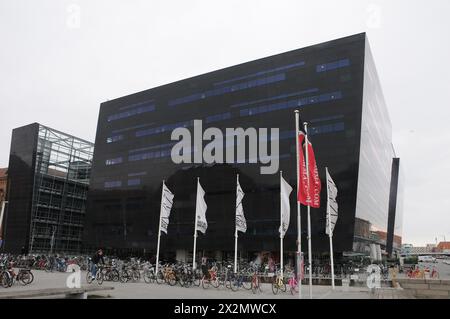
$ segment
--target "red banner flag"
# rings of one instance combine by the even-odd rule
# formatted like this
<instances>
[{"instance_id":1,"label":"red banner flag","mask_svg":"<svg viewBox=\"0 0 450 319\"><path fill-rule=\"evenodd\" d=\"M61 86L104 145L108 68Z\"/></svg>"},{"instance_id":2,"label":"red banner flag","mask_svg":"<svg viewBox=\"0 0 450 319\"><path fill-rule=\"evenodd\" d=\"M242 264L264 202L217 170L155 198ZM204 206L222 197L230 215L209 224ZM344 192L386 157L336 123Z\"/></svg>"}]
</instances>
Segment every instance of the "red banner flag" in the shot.
<instances>
[{"instance_id":1,"label":"red banner flag","mask_svg":"<svg viewBox=\"0 0 450 319\"><path fill-rule=\"evenodd\" d=\"M315 158L314 151L311 143L308 143L308 154L309 174L310 180L309 187L309 191L311 201L310 204L311 207L318 208L320 207L320 203L321 183Z\"/></svg>"},{"instance_id":2,"label":"red banner flag","mask_svg":"<svg viewBox=\"0 0 450 319\"><path fill-rule=\"evenodd\" d=\"M302 204L306 206L310 206L316 208L320 208L320 202L321 182L319 176L314 153L311 143L308 143L308 153L309 187L309 192L308 189L308 178L306 170L305 146L305 134L302 132L300 132L298 138L299 148L300 152L299 157L299 182L300 182L298 194L298 201Z\"/></svg>"},{"instance_id":3,"label":"red banner flag","mask_svg":"<svg viewBox=\"0 0 450 319\"><path fill-rule=\"evenodd\" d=\"M307 205L307 197L308 192L307 187L307 180L308 180L306 172L306 166L305 157L303 149L304 149L305 135L303 132L300 132L298 136L299 150L299 164L298 162L299 168L298 172L299 170L298 200L301 204L306 205Z\"/></svg>"}]
</instances>

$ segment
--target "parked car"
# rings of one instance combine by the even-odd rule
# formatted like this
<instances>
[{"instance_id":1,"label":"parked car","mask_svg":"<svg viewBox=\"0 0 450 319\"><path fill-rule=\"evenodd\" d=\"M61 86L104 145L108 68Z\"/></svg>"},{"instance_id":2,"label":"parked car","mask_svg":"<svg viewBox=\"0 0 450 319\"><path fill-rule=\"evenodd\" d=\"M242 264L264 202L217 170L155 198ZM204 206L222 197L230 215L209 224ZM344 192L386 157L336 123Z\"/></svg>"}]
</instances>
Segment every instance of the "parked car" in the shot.
<instances>
[{"instance_id":1,"label":"parked car","mask_svg":"<svg viewBox=\"0 0 450 319\"><path fill-rule=\"evenodd\" d=\"M418 258L419 262L426 262L433 263L437 263L437 259L431 256L419 256Z\"/></svg>"}]
</instances>

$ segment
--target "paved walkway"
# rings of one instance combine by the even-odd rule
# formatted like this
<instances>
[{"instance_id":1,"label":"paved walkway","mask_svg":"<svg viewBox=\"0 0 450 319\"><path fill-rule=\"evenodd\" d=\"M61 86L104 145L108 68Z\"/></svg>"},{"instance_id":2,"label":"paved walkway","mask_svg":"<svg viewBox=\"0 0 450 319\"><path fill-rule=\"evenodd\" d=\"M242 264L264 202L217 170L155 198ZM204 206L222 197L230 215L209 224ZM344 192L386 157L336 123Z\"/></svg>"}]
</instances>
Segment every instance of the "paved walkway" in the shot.
<instances>
[{"instance_id":1,"label":"paved walkway","mask_svg":"<svg viewBox=\"0 0 450 319\"><path fill-rule=\"evenodd\" d=\"M114 286L114 290L103 292L94 292L90 294L91 298L98 298L145 299L149 298L154 299L243 299L298 299L289 292L273 295L270 284L263 284L261 292L254 294L250 291L245 290L241 290L234 292L223 287L204 289L200 287L185 288L178 285L173 287L164 284L160 285L156 284L147 284L142 279L139 283L124 283L104 282L103 285ZM335 291L332 291L330 286L313 286L313 299L360 299L385 298L396 298L395 292L388 290L382 290L388 293L372 294L366 287L349 287L346 291L340 286L336 287ZM31 289L60 288L66 287L66 280L70 273L47 273L43 271L33 271L35 279L31 285L25 286L16 283L7 291L19 291ZM308 286L302 286L303 299L309 299L309 290ZM82 285L86 285L85 272L82 272ZM6 288L0 288L1 291ZM93 285L97 285L94 281Z\"/></svg>"}]
</instances>

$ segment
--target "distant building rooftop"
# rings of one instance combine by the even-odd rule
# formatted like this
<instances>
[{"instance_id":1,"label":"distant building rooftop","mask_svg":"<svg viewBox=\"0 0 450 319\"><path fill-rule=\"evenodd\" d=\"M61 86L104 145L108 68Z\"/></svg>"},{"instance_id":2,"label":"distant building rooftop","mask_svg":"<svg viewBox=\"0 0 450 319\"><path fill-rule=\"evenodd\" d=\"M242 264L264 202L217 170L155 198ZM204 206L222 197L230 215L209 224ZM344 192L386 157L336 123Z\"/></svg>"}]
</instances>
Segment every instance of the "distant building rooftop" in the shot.
<instances>
[{"instance_id":1,"label":"distant building rooftop","mask_svg":"<svg viewBox=\"0 0 450 319\"><path fill-rule=\"evenodd\" d=\"M440 242L437 246L438 249L442 251L446 250L450 250L450 241L446 241L444 242Z\"/></svg>"}]
</instances>

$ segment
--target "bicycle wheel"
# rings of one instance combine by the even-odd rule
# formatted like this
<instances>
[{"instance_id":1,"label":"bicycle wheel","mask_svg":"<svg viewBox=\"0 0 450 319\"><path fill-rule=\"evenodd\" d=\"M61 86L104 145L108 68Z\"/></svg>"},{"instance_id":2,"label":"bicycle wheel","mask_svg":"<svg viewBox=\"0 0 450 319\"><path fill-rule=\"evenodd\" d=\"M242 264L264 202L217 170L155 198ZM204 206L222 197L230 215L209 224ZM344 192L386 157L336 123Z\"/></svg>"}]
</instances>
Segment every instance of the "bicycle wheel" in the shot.
<instances>
[{"instance_id":1,"label":"bicycle wheel","mask_svg":"<svg viewBox=\"0 0 450 319\"><path fill-rule=\"evenodd\" d=\"M274 295L277 295L279 290L278 282L278 278L274 278L272 282L272 291Z\"/></svg>"},{"instance_id":2,"label":"bicycle wheel","mask_svg":"<svg viewBox=\"0 0 450 319\"><path fill-rule=\"evenodd\" d=\"M298 284L295 282L290 282L289 284L290 288L290 292L292 295L297 294L299 290L298 291L299 287Z\"/></svg>"},{"instance_id":3,"label":"bicycle wheel","mask_svg":"<svg viewBox=\"0 0 450 319\"><path fill-rule=\"evenodd\" d=\"M160 271L158 271L156 278L157 285L158 284L162 284L164 281L164 276L162 272Z\"/></svg>"},{"instance_id":4,"label":"bicycle wheel","mask_svg":"<svg viewBox=\"0 0 450 319\"><path fill-rule=\"evenodd\" d=\"M283 278L281 284L280 289L282 292L286 292L287 291L287 287L286 283L284 279Z\"/></svg>"},{"instance_id":5,"label":"bicycle wheel","mask_svg":"<svg viewBox=\"0 0 450 319\"><path fill-rule=\"evenodd\" d=\"M30 284L33 280L34 278L33 274L29 271L20 271L18 275L17 276L17 281L19 281L22 285L26 285Z\"/></svg>"},{"instance_id":6,"label":"bicycle wheel","mask_svg":"<svg viewBox=\"0 0 450 319\"><path fill-rule=\"evenodd\" d=\"M97 271L96 276L96 278L95 278L97 282L98 285L102 285L103 281L104 281L104 277L102 271Z\"/></svg>"},{"instance_id":7,"label":"bicycle wheel","mask_svg":"<svg viewBox=\"0 0 450 319\"><path fill-rule=\"evenodd\" d=\"M194 278L191 274L187 274L186 276L185 283L184 281L185 285L184 287L189 288L194 285Z\"/></svg>"},{"instance_id":8,"label":"bicycle wheel","mask_svg":"<svg viewBox=\"0 0 450 319\"><path fill-rule=\"evenodd\" d=\"M227 289L231 289L232 281L233 280L227 279L224 284L224 285Z\"/></svg>"},{"instance_id":9,"label":"bicycle wheel","mask_svg":"<svg viewBox=\"0 0 450 319\"><path fill-rule=\"evenodd\" d=\"M202 278L200 274L197 272L196 271L193 275L193 284L197 287L199 287L201 283L201 278Z\"/></svg>"},{"instance_id":10,"label":"bicycle wheel","mask_svg":"<svg viewBox=\"0 0 450 319\"><path fill-rule=\"evenodd\" d=\"M188 275L184 273L181 273L179 276L178 281L182 288L183 287L188 287L189 285L188 281L189 281Z\"/></svg>"},{"instance_id":11,"label":"bicycle wheel","mask_svg":"<svg viewBox=\"0 0 450 319\"><path fill-rule=\"evenodd\" d=\"M149 283L153 282L152 281L152 276L151 272L147 271L145 271L143 275L144 281L144 282Z\"/></svg>"},{"instance_id":12,"label":"bicycle wheel","mask_svg":"<svg viewBox=\"0 0 450 319\"><path fill-rule=\"evenodd\" d=\"M177 283L176 275L174 274L170 274L168 280L168 284L171 286L175 286Z\"/></svg>"},{"instance_id":13,"label":"bicycle wheel","mask_svg":"<svg viewBox=\"0 0 450 319\"><path fill-rule=\"evenodd\" d=\"M9 280L10 276L7 272L2 272L0 276L2 277L0 277L1 285L5 288L11 287L9 285L10 278Z\"/></svg>"},{"instance_id":14,"label":"bicycle wheel","mask_svg":"<svg viewBox=\"0 0 450 319\"><path fill-rule=\"evenodd\" d=\"M30 275L28 284L31 284L34 280L34 275L31 271L30 269L29 273L29 277Z\"/></svg>"},{"instance_id":15,"label":"bicycle wheel","mask_svg":"<svg viewBox=\"0 0 450 319\"><path fill-rule=\"evenodd\" d=\"M135 282L139 282L140 280L140 272L137 270L136 270L132 272L132 281Z\"/></svg>"},{"instance_id":16,"label":"bicycle wheel","mask_svg":"<svg viewBox=\"0 0 450 319\"><path fill-rule=\"evenodd\" d=\"M187 279L184 273L181 273L178 277L178 281L181 287L185 287L186 281Z\"/></svg>"},{"instance_id":17,"label":"bicycle wheel","mask_svg":"<svg viewBox=\"0 0 450 319\"><path fill-rule=\"evenodd\" d=\"M218 288L220 286L220 282L217 277L215 279L211 281L211 285L215 288Z\"/></svg>"},{"instance_id":18,"label":"bicycle wheel","mask_svg":"<svg viewBox=\"0 0 450 319\"><path fill-rule=\"evenodd\" d=\"M50 264L46 264L45 267L45 272L53 272L53 265Z\"/></svg>"},{"instance_id":19,"label":"bicycle wheel","mask_svg":"<svg viewBox=\"0 0 450 319\"><path fill-rule=\"evenodd\" d=\"M110 280L112 280L114 282L119 282L120 278L120 274L118 270L116 269L114 269L110 271Z\"/></svg>"},{"instance_id":20,"label":"bicycle wheel","mask_svg":"<svg viewBox=\"0 0 450 319\"><path fill-rule=\"evenodd\" d=\"M121 282L124 283L128 282L131 278L131 277L128 271L127 270L123 270L121 274L120 279Z\"/></svg>"},{"instance_id":21,"label":"bicycle wheel","mask_svg":"<svg viewBox=\"0 0 450 319\"><path fill-rule=\"evenodd\" d=\"M256 294L259 290L260 292L260 284L259 277L255 276L252 281L252 290L253 294Z\"/></svg>"},{"instance_id":22,"label":"bicycle wheel","mask_svg":"<svg viewBox=\"0 0 450 319\"><path fill-rule=\"evenodd\" d=\"M251 290L252 288L252 277L248 275L242 277L242 284L243 288L247 290Z\"/></svg>"},{"instance_id":23,"label":"bicycle wheel","mask_svg":"<svg viewBox=\"0 0 450 319\"><path fill-rule=\"evenodd\" d=\"M91 272L89 270L86 274L86 280L88 284L91 284L94 279L92 276Z\"/></svg>"},{"instance_id":24,"label":"bicycle wheel","mask_svg":"<svg viewBox=\"0 0 450 319\"><path fill-rule=\"evenodd\" d=\"M240 283L240 279L237 277L236 277L232 279L230 283L230 289L235 292L239 289Z\"/></svg>"},{"instance_id":25,"label":"bicycle wheel","mask_svg":"<svg viewBox=\"0 0 450 319\"><path fill-rule=\"evenodd\" d=\"M202 286L204 289L208 289L210 286L210 280L205 278L203 278L202 281Z\"/></svg>"}]
</instances>

